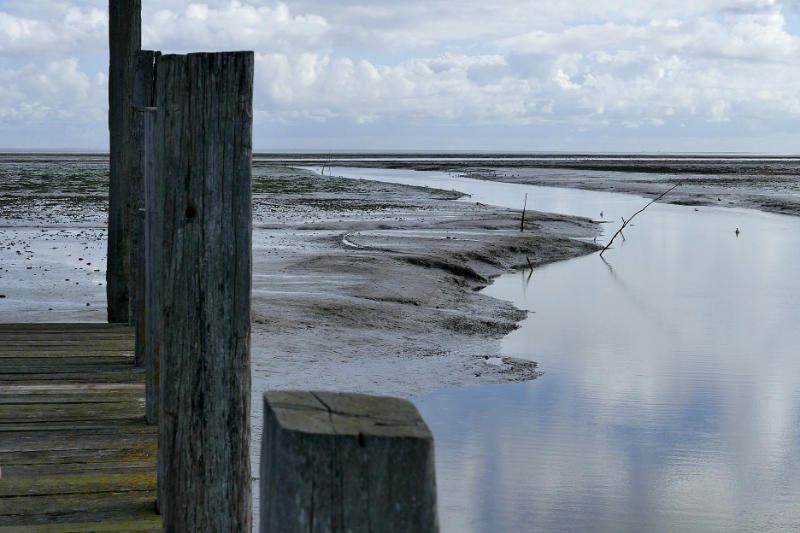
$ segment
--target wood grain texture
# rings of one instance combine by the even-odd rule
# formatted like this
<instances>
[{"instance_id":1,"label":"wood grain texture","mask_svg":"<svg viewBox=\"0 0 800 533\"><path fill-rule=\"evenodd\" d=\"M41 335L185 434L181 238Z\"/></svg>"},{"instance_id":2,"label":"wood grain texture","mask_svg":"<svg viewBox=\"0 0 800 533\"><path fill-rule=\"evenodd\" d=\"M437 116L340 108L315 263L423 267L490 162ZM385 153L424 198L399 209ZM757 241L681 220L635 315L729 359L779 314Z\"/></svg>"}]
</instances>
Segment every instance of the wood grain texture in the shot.
<instances>
[{"instance_id":1,"label":"wood grain texture","mask_svg":"<svg viewBox=\"0 0 800 533\"><path fill-rule=\"evenodd\" d=\"M334 533L378 531L388 533L402 532L413 533L439 532L436 493L433 436L412 403L401 399L342 393L269 391L264 396L264 425L261 466L261 533L328 532Z\"/></svg>"},{"instance_id":2,"label":"wood grain texture","mask_svg":"<svg viewBox=\"0 0 800 533\"><path fill-rule=\"evenodd\" d=\"M162 280L161 303L162 323L159 431L160 506L165 532L208 531L242 532L251 530L252 499L249 452L250 432L250 388L251 189L253 52L164 55L158 62L155 141L156 207L163 217L153 239L158 263L153 274Z\"/></svg>"},{"instance_id":3,"label":"wood grain texture","mask_svg":"<svg viewBox=\"0 0 800 533\"><path fill-rule=\"evenodd\" d=\"M163 204L157 204L155 180L156 178L154 145L157 107L149 107L144 110L143 120L144 146L144 181L145 203L144 252L144 329L143 352L146 380L146 418L149 424L157 425L160 409L160 368L161 336L163 316L161 301L161 279L156 273L161 262L153 238L160 233Z\"/></svg>"},{"instance_id":4,"label":"wood grain texture","mask_svg":"<svg viewBox=\"0 0 800 533\"><path fill-rule=\"evenodd\" d=\"M134 121L133 92L135 75L134 53L141 49L141 0L109 0L109 106L110 176L108 226L107 283L108 321L112 323L129 323L130 317L129 287L130 281L130 231L133 212L130 200L130 172L138 154L129 137Z\"/></svg>"},{"instance_id":5,"label":"wood grain texture","mask_svg":"<svg viewBox=\"0 0 800 533\"><path fill-rule=\"evenodd\" d=\"M133 365L134 329L126 326L103 324L1 324L0 329L0 479L0 533L43 532L160 531L160 518L154 514L157 465L157 431L145 423L143 370ZM95 353L97 345L103 346L103 356L85 355ZM31 350L24 350L26 337Z\"/></svg>"},{"instance_id":6,"label":"wood grain texture","mask_svg":"<svg viewBox=\"0 0 800 533\"><path fill-rule=\"evenodd\" d=\"M130 150L137 155L131 160L130 179L130 196L131 210L133 214L129 240L130 268L129 288L130 296L130 312L131 322L136 330L136 345L135 362L137 366L144 364L146 347L145 294L146 277L145 272L145 191L144 176L146 168L144 138L144 123L145 109L154 107L156 62L161 52L142 50L134 53L133 121L129 135L131 145Z\"/></svg>"}]
</instances>

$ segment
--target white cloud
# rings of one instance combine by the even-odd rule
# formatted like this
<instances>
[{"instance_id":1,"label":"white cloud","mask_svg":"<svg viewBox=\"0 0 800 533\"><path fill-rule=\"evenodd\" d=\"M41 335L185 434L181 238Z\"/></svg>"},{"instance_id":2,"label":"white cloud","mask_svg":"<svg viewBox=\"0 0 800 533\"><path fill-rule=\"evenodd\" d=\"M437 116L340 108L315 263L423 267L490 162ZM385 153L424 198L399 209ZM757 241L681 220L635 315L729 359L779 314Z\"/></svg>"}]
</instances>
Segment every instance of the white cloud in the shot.
<instances>
[{"instance_id":1,"label":"white cloud","mask_svg":"<svg viewBox=\"0 0 800 533\"><path fill-rule=\"evenodd\" d=\"M581 129L596 125L611 132L635 127L674 131L689 120L714 124L745 118L769 129L771 121L800 116L800 37L790 32L785 13L800 11L797 1L761 0L605 0L589 3L570 0L531 2L500 0L493 2L435 0L398 3L381 0L302 0L286 3L267 0L186 2L182 0L145 1L143 46L170 52L252 49L256 52L256 103L259 128L309 127L328 120L353 124L451 124L457 127L486 124L517 126L548 124ZM81 115L98 118L96 128L105 128L105 96L78 100L68 95L95 94L98 65L84 58L107 49L107 18L100 0L85 2L46 0L40 3L10 2L0 14L0 96L5 116L24 116L68 117ZM71 75L55 73L56 65L73 65ZM35 87L37 75L46 75L41 87ZM28 89L18 91L25 78Z\"/></svg>"},{"instance_id":2,"label":"white cloud","mask_svg":"<svg viewBox=\"0 0 800 533\"><path fill-rule=\"evenodd\" d=\"M93 52L99 48L107 47L108 23L107 12L96 8L82 8L73 6L50 18L35 19L27 18L0 11L0 58L11 58L50 57Z\"/></svg>"},{"instance_id":3,"label":"white cloud","mask_svg":"<svg viewBox=\"0 0 800 533\"><path fill-rule=\"evenodd\" d=\"M99 73L91 78L79 69L79 62L75 57L49 63L40 68L32 63L19 69L0 71L0 117L5 126L15 123L49 123L54 126L61 122L93 124L106 118L105 111L107 104L107 77Z\"/></svg>"},{"instance_id":4,"label":"white cloud","mask_svg":"<svg viewBox=\"0 0 800 533\"><path fill-rule=\"evenodd\" d=\"M245 4L238 1L233 1L219 7L212 7L207 4L191 3L181 10L161 9L148 16L146 12L143 23L143 47L169 52L212 51L250 49L263 53L277 52L296 53L311 49L330 49L327 39L330 29L324 18L316 15L292 15L286 3L277 3L274 7Z\"/></svg>"}]
</instances>

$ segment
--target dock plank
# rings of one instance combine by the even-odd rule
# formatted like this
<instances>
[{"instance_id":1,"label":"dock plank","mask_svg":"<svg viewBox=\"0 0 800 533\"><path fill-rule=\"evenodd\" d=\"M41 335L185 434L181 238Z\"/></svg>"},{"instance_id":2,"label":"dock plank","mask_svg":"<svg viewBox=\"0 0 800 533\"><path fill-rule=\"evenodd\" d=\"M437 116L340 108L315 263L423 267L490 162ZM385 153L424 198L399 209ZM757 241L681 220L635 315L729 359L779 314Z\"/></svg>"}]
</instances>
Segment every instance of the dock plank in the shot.
<instances>
[{"instance_id":1,"label":"dock plank","mask_svg":"<svg viewBox=\"0 0 800 533\"><path fill-rule=\"evenodd\" d=\"M0 522L0 533L88 533L161 530L161 519L155 512L157 469L157 428L147 425L144 416L144 370L133 366L134 328L116 324L0 324Z\"/></svg>"}]
</instances>

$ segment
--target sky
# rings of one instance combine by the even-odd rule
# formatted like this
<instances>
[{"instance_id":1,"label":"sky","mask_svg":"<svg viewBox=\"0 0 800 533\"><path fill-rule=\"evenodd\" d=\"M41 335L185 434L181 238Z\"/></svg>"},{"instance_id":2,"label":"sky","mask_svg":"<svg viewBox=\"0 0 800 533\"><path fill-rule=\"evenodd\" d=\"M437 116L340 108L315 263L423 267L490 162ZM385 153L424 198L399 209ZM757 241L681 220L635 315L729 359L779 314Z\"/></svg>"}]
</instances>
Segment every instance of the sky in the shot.
<instances>
[{"instance_id":1,"label":"sky","mask_svg":"<svg viewBox=\"0 0 800 533\"><path fill-rule=\"evenodd\" d=\"M255 150L441 150L637 152L739 152L800 154L800 0L378 0L209 0L203 3L180 0L143 0L143 47L169 53L205 51L254 50L256 59L254 146ZM0 0L0 150L107 150L108 0Z\"/></svg>"}]
</instances>

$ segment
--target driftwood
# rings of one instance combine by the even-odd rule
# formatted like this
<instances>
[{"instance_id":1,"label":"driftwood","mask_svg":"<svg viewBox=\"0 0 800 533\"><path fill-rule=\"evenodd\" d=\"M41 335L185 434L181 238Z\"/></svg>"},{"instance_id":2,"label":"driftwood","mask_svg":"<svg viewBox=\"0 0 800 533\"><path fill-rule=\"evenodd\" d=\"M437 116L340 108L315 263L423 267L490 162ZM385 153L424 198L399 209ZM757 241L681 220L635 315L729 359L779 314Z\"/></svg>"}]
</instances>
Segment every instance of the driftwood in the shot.
<instances>
[{"instance_id":1,"label":"driftwood","mask_svg":"<svg viewBox=\"0 0 800 533\"><path fill-rule=\"evenodd\" d=\"M610 247L614 240L618 235L622 234L622 230L631 222L634 217L645 210L649 206L654 203L679 186L682 183L678 183L651 201L641 209L632 215L630 218L626 220L623 217L623 223L619 230L617 231L600 253L601 258L603 253Z\"/></svg>"}]
</instances>

